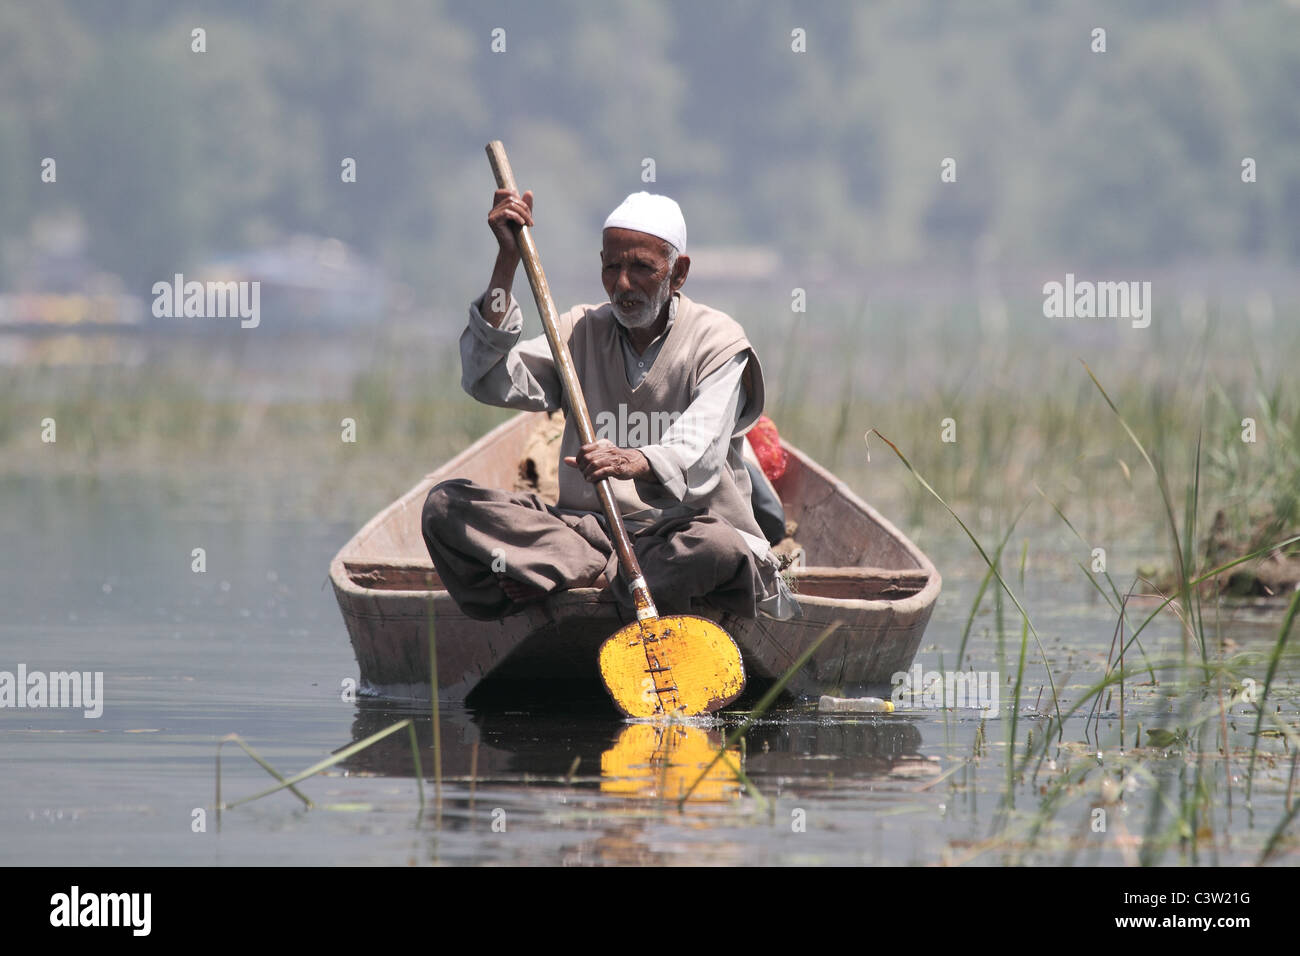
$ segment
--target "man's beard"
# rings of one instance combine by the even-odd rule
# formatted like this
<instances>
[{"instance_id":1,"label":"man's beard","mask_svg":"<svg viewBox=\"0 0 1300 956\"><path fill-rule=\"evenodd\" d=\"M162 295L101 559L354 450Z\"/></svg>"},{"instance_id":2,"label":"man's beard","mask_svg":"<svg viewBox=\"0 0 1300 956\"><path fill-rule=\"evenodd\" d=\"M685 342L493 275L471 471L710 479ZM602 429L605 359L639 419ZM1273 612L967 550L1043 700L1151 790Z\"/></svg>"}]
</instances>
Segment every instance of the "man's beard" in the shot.
<instances>
[{"instance_id":1,"label":"man's beard","mask_svg":"<svg viewBox=\"0 0 1300 956\"><path fill-rule=\"evenodd\" d=\"M626 329L641 329L654 324L671 294L671 276L665 278L653 298L648 299L638 293L625 295L618 302L611 300L612 311L617 321ZM631 308L623 308L619 302L631 302Z\"/></svg>"}]
</instances>

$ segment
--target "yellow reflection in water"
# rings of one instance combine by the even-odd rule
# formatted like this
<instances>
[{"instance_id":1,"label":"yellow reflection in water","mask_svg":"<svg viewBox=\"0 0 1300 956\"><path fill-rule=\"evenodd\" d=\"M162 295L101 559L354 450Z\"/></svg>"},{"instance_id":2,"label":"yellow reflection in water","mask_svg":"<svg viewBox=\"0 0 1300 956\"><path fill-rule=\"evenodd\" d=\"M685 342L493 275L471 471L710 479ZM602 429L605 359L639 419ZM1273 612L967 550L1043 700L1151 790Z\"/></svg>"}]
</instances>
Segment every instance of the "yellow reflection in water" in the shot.
<instances>
[{"instance_id":1,"label":"yellow reflection in water","mask_svg":"<svg viewBox=\"0 0 1300 956\"><path fill-rule=\"evenodd\" d=\"M680 799L712 759L723 743L721 734L690 725L640 723L626 726L613 745L601 755L601 790L606 793L655 799ZM740 767L739 750L727 750L727 759L718 761L691 794L691 802L719 802L734 800L741 794L742 786L729 765Z\"/></svg>"}]
</instances>

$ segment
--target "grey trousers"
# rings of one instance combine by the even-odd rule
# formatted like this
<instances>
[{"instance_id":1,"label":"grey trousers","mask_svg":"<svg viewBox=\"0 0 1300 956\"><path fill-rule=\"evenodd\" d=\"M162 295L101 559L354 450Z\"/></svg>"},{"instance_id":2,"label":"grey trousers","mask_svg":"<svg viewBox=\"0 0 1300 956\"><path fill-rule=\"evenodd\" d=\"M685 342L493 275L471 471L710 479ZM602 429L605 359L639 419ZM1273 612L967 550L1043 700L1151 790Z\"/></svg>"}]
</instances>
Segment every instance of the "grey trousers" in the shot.
<instances>
[{"instance_id":1,"label":"grey trousers","mask_svg":"<svg viewBox=\"0 0 1300 956\"><path fill-rule=\"evenodd\" d=\"M521 608L501 590L499 573L547 591L595 585L607 573L614 594L627 609L633 608L630 594L618 571L617 558L602 519L591 513L562 513L534 494L508 492L479 485L464 478L440 482L429 493L422 514L423 537L434 565L455 602L468 617L496 620ZM752 618L763 592L752 553L737 531L716 515L705 512L663 519L632 535L634 550L660 614L690 613L693 601L706 600L711 607Z\"/></svg>"}]
</instances>

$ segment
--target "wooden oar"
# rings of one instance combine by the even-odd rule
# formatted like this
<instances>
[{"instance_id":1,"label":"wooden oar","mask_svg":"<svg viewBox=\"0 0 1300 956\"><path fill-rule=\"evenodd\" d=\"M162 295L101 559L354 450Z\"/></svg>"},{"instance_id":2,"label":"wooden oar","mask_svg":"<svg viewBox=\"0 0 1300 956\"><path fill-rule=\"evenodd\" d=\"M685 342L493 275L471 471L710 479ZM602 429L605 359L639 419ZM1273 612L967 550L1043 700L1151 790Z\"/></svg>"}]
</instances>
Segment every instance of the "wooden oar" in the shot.
<instances>
[{"instance_id":1,"label":"wooden oar","mask_svg":"<svg viewBox=\"0 0 1300 956\"><path fill-rule=\"evenodd\" d=\"M619 630L600 646L599 664L603 680L617 706L630 717L696 715L714 711L732 702L745 687L744 669L739 649L729 634L712 621L693 615L659 616L635 554L615 498L612 482L608 477L597 483L597 493L611 531L614 546L635 604L638 621ZM559 319L529 226L516 225L519 249L581 444L595 443L596 435L569 350L559 334ZM485 147L499 188L519 192L502 143L494 140ZM610 362L620 362L619 355L610 355Z\"/></svg>"}]
</instances>

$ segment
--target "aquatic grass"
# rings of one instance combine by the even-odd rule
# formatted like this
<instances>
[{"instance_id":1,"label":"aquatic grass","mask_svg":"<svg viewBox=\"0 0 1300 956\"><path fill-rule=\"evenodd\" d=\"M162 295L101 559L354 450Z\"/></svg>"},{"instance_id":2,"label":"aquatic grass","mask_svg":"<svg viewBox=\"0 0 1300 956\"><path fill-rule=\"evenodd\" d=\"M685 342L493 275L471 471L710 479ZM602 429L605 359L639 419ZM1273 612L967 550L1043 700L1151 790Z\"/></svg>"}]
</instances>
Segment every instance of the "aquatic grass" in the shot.
<instances>
[{"instance_id":1,"label":"aquatic grass","mask_svg":"<svg viewBox=\"0 0 1300 956\"><path fill-rule=\"evenodd\" d=\"M253 755L250 748L236 735L229 735L218 744L229 740L240 743L265 769L280 781L277 785L249 796L224 804L218 803L218 809L232 809L286 789L295 790L295 785L347 759L389 736L412 725L412 718L406 718L386 728L336 752L329 757L290 777L285 777L259 757ZM418 766L418 752L412 735L413 758ZM302 794L297 795L312 809L315 805ZM220 763L218 762L217 791L220 795ZM423 808L423 790L421 785L419 789Z\"/></svg>"},{"instance_id":2,"label":"aquatic grass","mask_svg":"<svg viewBox=\"0 0 1300 956\"><path fill-rule=\"evenodd\" d=\"M1200 575L1196 571L1195 541L1201 491L1202 433L1198 434L1190 479L1184 497L1182 531L1174 515L1167 477L1086 363L1085 370L1154 474L1161 497L1177 573L1175 594L1168 595L1146 620L1125 635L1129 595L1121 598L1112 577L1107 579L1118 602L1118 608L1080 564L1090 582L1117 613L1116 629L1102 680L1063 714L1059 704L1038 749L1039 766L1047 755L1053 722L1057 741L1063 737L1065 720L1085 705L1090 706L1089 720L1113 685L1120 690L1120 743L1122 759L1125 734L1125 681L1131 677L1125 658L1130 645L1137 643L1148 675L1155 682L1156 672L1171 668L1185 676L1181 685L1206 687L1215 675L1222 687L1223 665L1211 665L1198 584L1224 570L1222 566ZM1150 864L1174 840L1181 842L1195 863L1198 858L1198 842L1203 832L1213 832L1201 822L1212 818L1212 789L1207 771L1205 734L1214 718L1226 728L1225 704L1221 692L1207 709L1198 712L1194 694L1183 693L1176 735L1169 736L1170 742L1185 741L1196 749L1192 769L1181 772L1175 782L1168 773L1160 776L1150 803L1150 815L1142 838L1141 862ZM1013 804L1017 763L1026 768L1036 752L1030 739L1021 762L1016 759L1015 723L1020 707L1027 636L1033 624L997 569L1001 554L991 561L969 528L887 438L871 429L890 445L921 485L952 514L983 557L991 575L996 575L1002 589L1022 611L1022 641L1008 741L1006 805ZM1140 632L1179 597L1182 601L1172 609L1181 622L1183 657L1156 664L1141 646ZM1189 638L1198 645L1200 681L1187 681ZM1053 799L1043 801L1031 832L1031 841L1055 812ZM1038 490L1079 540L1084 540L1059 507L1049 501L1039 485ZM1259 745L1258 729L1251 748L1252 762L1247 781L1253 779L1253 760ZM1285 638L1281 634L1272 660L1280 659ZM1154 740L1169 732L1158 728L1147 732ZM1242 563L1258 555L1248 554L1226 564ZM1172 784L1178 787L1176 798L1167 791ZM1225 735L1222 748L1226 756L1230 748ZM1162 813L1167 811L1170 823L1162 825ZM1257 726L1265 710L1257 709ZM1140 746L1140 728L1135 745Z\"/></svg>"},{"instance_id":3,"label":"aquatic grass","mask_svg":"<svg viewBox=\"0 0 1300 956\"><path fill-rule=\"evenodd\" d=\"M1025 667L1028 638L1028 616L1022 616L1021 635L1018 664L1016 671L1008 733L1007 781L1006 804L1014 808L1014 798L1016 735L1020 706L1021 691ZM1020 588L1024 588L1024 574L1025 562L1028 550L1027 540L1022 547L1019 569L1020 573ZM1027 751L1031 748L1027 743Z\"/></svg>"},{"instance_id":4,"label":"aquatic grass","mask_svg":"<svg viewBox=\"0 0 1300 956\"><path fill-rule=\"evenodd\" d=\"M1183 609L1174 611L1182 623L1185 671L1188 636L1199 645L1203 687L1209 684L1211 667L1198 585L1222 572L1222 567L1196 576L1194 569L1197 514L1199 509L1203 428L1198 432L1191 479L1185 494L1182 535L1175 518L1166 477L1085 361L1084 368L1155 476L1163 505L1176 568L1176 590ZM1196 858L1200 815L1208 808L1209 790L1205 775L1203 733L1202 728L1197 731L1197 759L1194 777L1190 786L1184 788L1169 828L1162 832L1159 825L1166 783L1163 779L1153 803L1143 842L1142 862L1151 863L1174 835L1190 847L1192 858ZM1129 642L1120 639L1120 665L1121 709L1123 704L1123 657L1129 643L1134 642L1149 623L1176 598L1170 594L1134 632ZM1251 760L1247 775L1247 801L1253 783L1254 765L1259 743L1258 732L1251 747ZM1126 600L1122 605L1117 629L1122 630ZM1279 657L1286 638L1281 635L1275 659ZM1122 753L1124 727L1121 715L1120 744ZM1099 690L1091 705L1096 708L1100 701ZM1190 701L1184 699L1184 724ZM1248 555L1231 564L1249 560L1253 555ZM1060 510L1056 509L1064 521L1074 530ZM1256 727L1264 712L1260 708ZM1284 628L1289 630L1290 613ZM1229 746L1225 736L1225 757Z\"/></svg>"},{"instance_id":5,"label":"aquatic grass","mask_svg":"<svg viewBox=\"0 0 1300 956\"><path fill-rule=\"evenodd\" d=\"M473 812L476 795L477 781L478 777L479 741L476 737L472 744L471 749L469 781L469 808L471 813Z\"/></svg>"},{"instance_id":6,"label":"aquatic grass","mask_svg":"<svg viewBox=\"0 0 1300 956\"><path fill-rule=\"evenodd\" d=\"M1031 847L1036 844L1043 830L1062 808L1064 798L1086 781L1088 777L1100 769L1099 765L1090 761L1081 761L1062 769L1045 788L1039 811L1021 824L1024 843ZM1124 767L1122 776L1129 773L1140 774L1149 785L1155 783L1154 775L1140 763L1130 767ZM1105 804L1104 790L1101 795Z\"/></svg>"},{"instance_id":7,"label":"aquatic grass","mask_svg":"<svg viewBox=\"0 0 1300 956\"><path fill-rule=\"evenodd\" d=\"M1285 533L1300 524L1300 409L1291 406L1279 380L1268 393L1261 387L1254 388L1252 415L1259 433L1256 443L1231 440L1211 449L1207 463L1224 489L1225 509L1237 513L1232 536L1253 545ZM1230 398L1216 378L1210 393L1221 407L1224 431L1234 431L1246 425L1240 411L1249 405L1247 400ZM1266 380L1256 355L1252 355L1256 383ZM1252 507L1267 502L1267 508L1261 519Z\"/></svg>"},{"instance_id":8,"label":"aquatic grass","mask_svg":"<svg viewBox=\"0 0 1300 956\"><path fill-rule=\"evenodd\" d=\"M217 473L259 452L259 468L242 479L281 486L292 475L296 495L309 501L302 509L319 519L323 507L340 520L363 520L439 462L509 414L468 399L458 388L458 358L439 336L412 337L409 329L393 325L350 339L334 335L318 342L335 356L322 361L320 377L303 379L301 363L267 361L265 356L297 350L297 339L268 340L252 362L241 337L159 337L148 342L148 360L138 364L14 366L0 384L0 459L7 474L45 477L57 473L97 475ZM910 362L892 371L884 361L854 353L862 334L852 305L831 311L832 323L817 326L831 356L855 355L854 394L845 395L835 359L812 367L804 351L781 349L814 330L800 314L761 331L760 354L778 353L797 388L771 389L774 417L783 434L816 454L836 452L828 444L838 408L848 407L851 421L869 417L892 424L883 431L932 436L940 418L951 415L959 422L962 454L953 445L927 441L908 450L914 464L959 512L1001 504L1031 475L1048 487L1080 477L1071 450L1102 438L1112 422L1079 398L1096 394L1086 377L1080 390L1057 388L1059 363L1044 371L1040 331L1012 315L1012 333L988 350L979 336L961 336L960 363L928 350L946 315L927 309L894 335L899 312L868 316L878 354L905 338ZM1251 376L1239 353L1219 348L1210 352L1208 367L1230 396L1230 406L1214 399L1206 429L1207 471L1215 496L1230 493L1237 503L1277 464L1294 463L1268 482L1261 504L1300 486L1295 385L1268 362ZM1187 416L1176 402L1152 403L1149 393L1177 380L1171 375L1152 379L1139 354L1112 353L1113 384L1106 388L1138 435L1168 436L1153 447L1191 447ZM1086 495L1104 522L1129 522L1133 514L1118 471L1109 467L1086 476ZM872 485L872 504L920 524L937 520L924 510L925 492L910 483L897 487ZM1231 424L1256 416L1261 440L1255 445L1212 441ZM52 413L61 425L58 449L42 448L31 424ZM338 442L338 423L343 416L357 419L360 446ZM1267 358L1281 355L1298 339L1293 328L1278 329ZM843 455L846 483L869 476L849 455ZM990 446L974 447L987 434ZM379 434L367 423L382 421ZM379 473L369 463L384 460Z\"/></svg>"},{"instance_id":9,"label":"aquatic grass","mask_svg":"<svg viewBox=\"0 0 1300 956\"><path fill-rule=\"evenodd\" d=\"M993 579L993 568L1000 563L1003 551L1021 518L1029 507L1025 504L1010 523L1004 535L995 548L992 562L984 573L965 623L959 645L956 666L959 671L962 667L969 636L974 622L989 584Z\"/></svg>"},{"instance_id":10,"label":"aquatic grass","mask_svg":"<svg viewBox=\"0 0 1300 956\"><path fill-rule=\"evenodd\" d=\"M419 804L421 811L425 805L422 767L419 752L418 741L414 721L409 721L407 727L417 785Z\"/></svg>"},{"instance_id":11,"label":"aquatic grass","mask_svg":"<svg viewBox=\"0 0 1300 956\"><path fill-rule=\"evenodd\" d=\"M1282 541L1258 548L1247 554L1226 562L1198 575L1189 582L1190 587L1194 587L1212 579L1225 571L1261 557L1271 552L1295 543L1300 542L1300 535L1296 535ZM1131 634L1127 642L1122 645L1124 649L1135 643L1140 635L1165 609L1170 607L1176 599L1176 595L1158 595L1164 598ZM1172 608L1175 614L1179 613L1177 608Z\"/></svg>"},{"instance_id":12,"label":"aquatic grass","mask_svg":"<svg viewBox=\"0 0 1300 956\"><path fill-rule=\"evenodd\" d=\"M1247 786L1246 797L1248 804L1251 797L1254 769L1257 755L1259 738L1265 707L1281 657L1287 645L1293 625L1300 607L1300 589L1296 589L1279 630L1277 638L1270 656L1263 689L1256 704L1257 712L1254 733L1255 744L1252 748L1251 757L1247 773Z\"/></svg>"},{"instance_id":13,"label":"aquatic grass","mask_svg":"<svg viewBox=\"0 0 1300 956\"><path fill-rule=\"evenodd\" d=\"M667 796L667 782L672 746L671 733L677 722L677 714L671 714L660 739L664 741L666 752L660 762L660 773L657 787L658 805L662 808ZM653 752L650 757L652 762L654 758Z\"/></svg>"},{"instance_id":14,"label":"aquatic grass","mask_svg":"<svg viewBox=\"0 0 1300 956\"><path fill-rule=\"evenodd\" d=\"M781 386L775 410L777 421L784 421L788 410L789 396L798 394L800 390L795 387L795 373L799 367L798 358L805 352L797 347L798 341L804 334L802 316L807 314L791 310L783 346L779 352L784 358L781 371Z\"/></svg>"},{"instance_id":15,"label":"aquatic grass","mask_svg":"<svg viewBox=\"0 0 1300 956\"><path fill-rule=\"evenodd\" d=\"M442 776L439 690L436 647L435 601L431 594L427 601L428 641L428 652L430 669L431 717L434 756L435 800L440 825L442 798Z\"/></svg>"},{"instance_id":16,"label":"aquatic grass","mask_svg":"<svg viewBox=\"0 0 1300 956\"><path fill-rule=\"evenodd\" d=\"M1191 512L1190 520L1194 525L1185 529L1187 533L1180 537L1165 472L1162 468L1158 467L1145 447L1089 366L1081 359L1081 364L1154 475L1163 505L1175 560L1176 581L1177 589L1182 595L1184 607L1192 614L1193 601L1189 577L1191 549L1194 545L1195 502L1199 492L1200 439L1198 434L1196 462L1196 477L1189 495L1187 510ZM1185 622L1185 635L1197 640L1200 647L1203 664L1208 660L1203 634L1193 629L1194 618ZM1193 538L1184 545L1182 539Z\"/></svg>"},{"instance_id":17,"label":"aquatic grass","mask_svg":"<svg viewBox=\"0 0 1300 956\"><path fill-rule=\"evenodd\" d=\"M855 371L846 357L844 381L841 391L842 395L835 424L832 430L828 449L829 457L828 465L833 470L838 468L846 444L845 440L848 435L853 401L853 385L855 378Z\"/></svg>"},{"instance_id":18,"label":"aquatic grass","mask_svg":"<svg viewBox=\"0 0 1300 956\"><path fill-rule=\"evenodd\" d=\"M920 793L928 790L945 781L958 772L967 769L972 761L983 755L983 744L984 740L983 727L982 721L977 731L971 757L958 761L951 767L932 780L915 788L914 792Z\"/></svg>"},{"instance_id":19,"label":"aquatic grass","mask_svg":"<svg viewBox=\"0 0 1300 956\"><path fill-rule=\"evenodd\" d=\"M221 755L223 743L231 742L236 743L257 763L272 776L284 784L287 778L278 771L244 740L238 734L230 733L218 741L216 756L215 804L217 828L220 829L220 815L223 806L221 796ZM290 791L303 802L308 809L314 806L313 802L294 786L289 786Z\"/></svg>"},{"instance_id":20,"label":"aquatic grass","mask_svg":"<svg viewBox=\"0 0 1300 956\"><path fill-rule=\"evenodd\" d=\"M1288 812L1292 809L1294 788L1298 761L1300 761L1300 749L1294 749L1292 754L1291 769L1289 774L1285 805Z\"/></svg>"},{"instance_id":21,"label":"aquatic grass","mask_svg":"<svg viewBox=\"0 0 1300 956\"><path fill-rule=\"evenodd\" d=\"M1125 614L1128 602L1136 585L1136 580L1122 600L1112 636L1112 640L1107 654L1106 673L1109 673L1115 661L1119 661L1119 681L1121 716L1121 751L1123 744L1123 714L1125 690L1123 676L1126 645L1124 641L1124 626L1127 620ZM1093 701L1084 723L1084 733L1087 738L1090 726L1095 722L1099 723L1102 708L1100 694ZM1152 685L1157 683L1155 669L1143 651L1143 661ZM1109 710L1110 696L1109 690L1105 707ZM1119 652L1115 655L1117 643Z\"/></svg>"},{"instance_id":22,"label":"aquatic grass","mask_svg":"<svg viewBox=\"0 0 1300 956\"><path fill-rule=\"evenodd\" d=\"M1271 834L1257 861L1257 865L1263 865L1271 859L1278 849L1284 835L1300 811L1300 801L1290 807Z\"/></svg>"},{"instance_id":23,"label":"aquatic grass","mask_svg":"<svg viewBox=\"0 0 1300 956\"><path fill-rule=\"evenodd\" d=\"M1200 832L1197 815L1209 809L1209 790L1202 772L1177 800L1168 792L1170 773L1155 773L1146 765L1152 758L1151 749L1133 751L1111 759L1103 766L1100 750L1095 756L1083 755L1073 760L1062 755L1066 765L1046 787L1037 812L1030 817L1023 837L1028 847L1036 846L1044 830L1063 808L1063 800L1096 771L1118 774L1120 785L1129 776L1141 781L1150 794L1151 813L1141 841L1142 854L1130 862L1151 864L1171 842L1196 841ZM1191 720L1179 720L1187 725L1173 731L1150 731L1152 743L1169 753L1176 753L1192 745L1191 732L1204 723L1213 722L1217 708L1210 706ZM1113 673L1107 675L1074 706L1073 711L1081 709L1089 698L1129 675ZM1186 672L1185 661L1182 656L1153 662L1157 670L1173 669ZM1123 788L1107 793L1103 775L1102 806L1122 798ZM1199 742L1197 754L1203 768L1204 745ZM1163 814L1168 814L1171 822L1166 828L1159 825ZM1118 816L1107 811L1117 824L1122 822ZM1090 802L1084 805L1096 809L1098 803Z\"/></svg>"},{"instance_id":24,"label":"aquatic grass","mask_svg":"<svg viewBox=\"0 0 1300 956\"><path fill-rule=\"evenodd\" d=\"M1143 836L1139 862L1149 867L1159 861L1171 846L1178 845L1194 864L1197 860L1202 832L1201 818L1209 812L1210 791L1204 775L1205 724L1216 716L1216 708L1210 706L1198 716L1196 695L1185 690L1180 696L1182 707L1173 732L1166 730L1162 741L1156 744L1172 751L1189 750L1194 754L1193 774L1189 782L1186 758L1179 761L1177 777L1167 772L1159 778L1149 808L1148 821ZM1185 683L1189 690L1199 683L1191 677L1191 668L1185 648L1180 670L1187 675ZM1167 813L1170 822L1161 828L1161 819ZM1177 800L1167 794L1177 786ZM1208 681L1203 680L1200 684L1203 688ZM1149 737L1156 731L1148 730Z\"/></svg>"},{"instance_id":25,"label":"aquatic grass","mask_svg":"<svg viewBox=\"0 0 1300 956\"><path fill-rule=\"evenodd\" d=\"M967 525L938 493L911 464L894 443L873 427L867 431L867 436L875 434L890 447L912 475L949 513L963 530L1001 587L1010 598L1022 615L1029 629L1033 633L1046 673L1053 696L1053 706L1059 718L1060 712L1060 703L1053 674L1039 635L1021 601L1010 589L983 547Z\"/></svg>"},{"instance_id":26,"label":"aquatic grass","mask_svg":"<svg viewBox=\"0 0 1300 956\"><path fill-rule=\"evenodd\" d=\"M739 763L733 760L725 746L718 755L718 759L736 778L750 795L758 801L760 812L774 812L774 806L760 791L743 769L743 757ZM692 790L699 783L698 779L692 786Z\"/></svg>"},{"instance_id":27,"label":"aquatic grass","mask_svg":"<svg viewBox=\"0 0 1300 956\"><path fill-rule=\"evenodd\" d=\"M944 728L944 739L945 751L951 747L950 723L949 718L949 708L946 706L942 708ZM944 657L941 650L939 653L939 674L945 674ZM945 698L945 704L947 703Z\"/></svg>"},{"instance_id":28,"label":"aquatic grass","mask_svg":"<svg viewBox=\"0 0 1300 956\"><path fill-rule=\"evenodd\" d=\"M1125 699L1126 695L1125 682L1123 677L1125 666L1123 648L1123 631L1125 620L1123 609L1126 605L1121 605L1121 612L1118 617L1117 623L1118 627L1118 637L1120 645L1119 666L1120 679L1119 686L1119 748L1122 755L1125 727Z\"/></svg>"},{"instance_id":29,"label":"aquatic grass","mask_svg":"<svg viewBox=\"0 0 1300 956\"><path fill-rule=\"evenodd\" d=\"M1075 563L1083 572L1090 585L1101 595L1115 613L1125 619L1127 604L1127 597L1122 597L1108 567L1104 566L1101 573L1110 586L1114 601L1098 584L1093 573L1080 561ZM1078 531L1060 506L1045 493L1038 481L1033 481L1034 488L1049 505L1066 526L1085 548L1089 548L1091 543ZM1145 660L1146 652L1139 641L1138 648ZM1132 594L1132 587L1128 593ZM1152 673L1152 680L1156 679Z\"/></svg>"},{"instance_id":30,"label":"aquatic grass","mask_svg":"<svg viewBox=\"0 0 1300 956\"><path fill-rule=\"evenodd\" d=\"M1203 700L1191 690L1208 684L1202 677L1188 678L1190 663L1185 655L1151 661L1157 672L1173 671L1184 674L1184 680L1177 682L1182 709L1165 728L1148 729L1149 746L1143 749L1136 739L1133 753L1111 760L1110 765L1128 774L1141 773L1151 788L1150 814L1143 838L1140 862L1148 865L1157 861L1167 848L1175 844L1183 846L1191 861L1196 862L1201 837L1212 833L1213 794L1206 764L1211 751L1204 734L1222 720L1223 709L1246 702L1244 689L1226 700L1222 694ZM1151 746L1174 755L1184 750L1194 755L1191 778L1185 767L1175 780L1171 774L1149 776L1143 762L1150 759ZM1107 672L1074 703L1064 716L1068 719L1109 688L1146 669L1118 669ZM1045 795L1028 836L1029 846L1034 845L1038 835L1059 809L1060 789L1053 785ZM1235 678L1240 675L1241 664L1211 662L1211 679ZM1300 736L1269 711L1268 717L1279 726L1280 733L1300 743ZM1035 780L1048 750L1040 746ZM1226 757L1232 754L1226 737L1221 745ZM1176 797L1167 791L1175 785L1179 791ZM1197 676L1201 673L1200 664L1192 665ZM1160 822L1167 814L1168 824Z\"/></svg>"}]
</instances>

